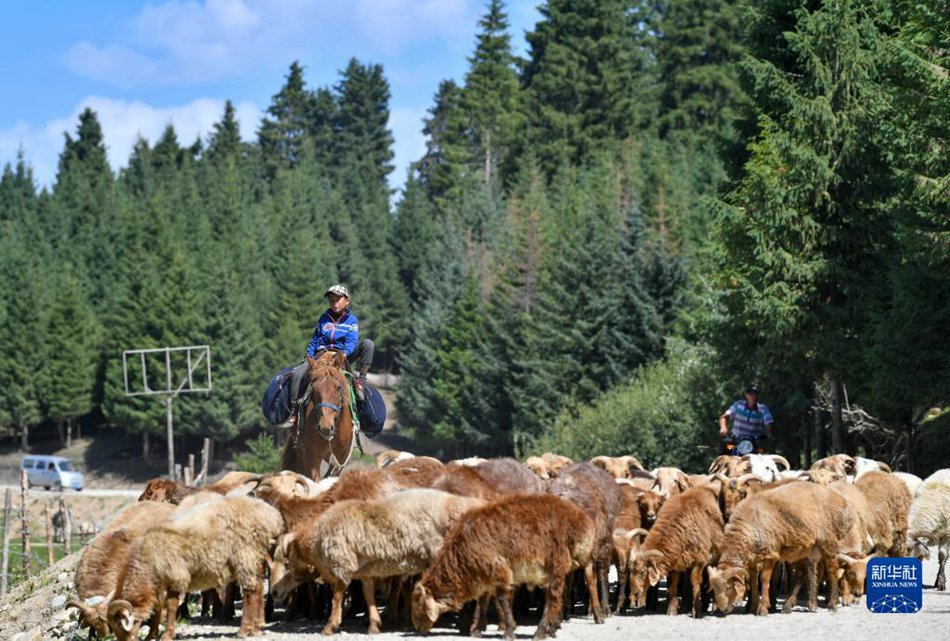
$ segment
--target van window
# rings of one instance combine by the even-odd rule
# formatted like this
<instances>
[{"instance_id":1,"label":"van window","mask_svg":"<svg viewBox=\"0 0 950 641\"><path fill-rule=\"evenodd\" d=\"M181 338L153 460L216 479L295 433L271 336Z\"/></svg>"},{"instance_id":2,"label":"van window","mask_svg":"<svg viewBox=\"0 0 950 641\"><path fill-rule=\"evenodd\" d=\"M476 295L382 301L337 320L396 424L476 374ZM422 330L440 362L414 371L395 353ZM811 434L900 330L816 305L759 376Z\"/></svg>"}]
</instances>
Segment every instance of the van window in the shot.
<instances>
[{"instance_id":1,"label":"van window","mask_svg":"<svg viewBox=\"0 0 950 641\"><path fill-rule=\"evenodd\" d=\"M60 470L63 471L70 471L71 469L69 461L59 461L58 465Z\"/></svg>"},{"instance_id":2,"label":"van window","mask_svg":"<svg viewBox=\"0 0 950 641\"><path fill-rule=\"evenodd\" d=\"M21 467L24 469L32 469L34 465L34 461L31 459L24 459L22 462Z\"/></svg>"}]
</instances>

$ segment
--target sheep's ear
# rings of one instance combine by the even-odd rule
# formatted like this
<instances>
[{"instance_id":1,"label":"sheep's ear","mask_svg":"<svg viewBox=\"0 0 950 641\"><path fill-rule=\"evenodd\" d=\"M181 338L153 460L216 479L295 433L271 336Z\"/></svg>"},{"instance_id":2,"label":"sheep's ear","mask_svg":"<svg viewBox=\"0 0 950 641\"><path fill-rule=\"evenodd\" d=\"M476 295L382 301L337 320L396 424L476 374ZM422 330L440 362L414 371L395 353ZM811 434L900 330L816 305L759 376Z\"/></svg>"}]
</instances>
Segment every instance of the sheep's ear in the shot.
<instances>
[{"instance_id":1,"label":"sheep's ear","mask_svg":"<svg viewBox=\"0 0 950 641\"><path fill-rule=\"evenodd\" d=\"M285 562L289 557L289 548L295 537L295 533L291 532L280 536L278 539L277 546Z\"/></svg>"},{"instance_id":2,"label":"sheep's ear","mask_svg":"<svg viewBox=\"0 0 950 641\"><path fill-rule=\"evenodd\" d=\"M656 586L662 577L659 569L657 566L657 559L647 559L647 568L648 578L651 586Z\"/></svg>"},{"instance_id":3,"label":"sheep's ear","mask_svg":"<svg viewBox=\"0 0 950 641\"><path fill-rule=\"evenodd\" d=\"M845 572L844 568L839 568L836 572L836 579L841 580L845 573Z\"/></svg>"},{"instance_id":4,"label":"sheep's ear","mask_svg":"<svg viewBox=\"0 0 950 641\"><path fill-rule=\"evenodd\" d=\"M432 595L425 594L425 607L427 618L433 623L435 623L445 608L436 601Z\"/></svg>"}]
</instances>

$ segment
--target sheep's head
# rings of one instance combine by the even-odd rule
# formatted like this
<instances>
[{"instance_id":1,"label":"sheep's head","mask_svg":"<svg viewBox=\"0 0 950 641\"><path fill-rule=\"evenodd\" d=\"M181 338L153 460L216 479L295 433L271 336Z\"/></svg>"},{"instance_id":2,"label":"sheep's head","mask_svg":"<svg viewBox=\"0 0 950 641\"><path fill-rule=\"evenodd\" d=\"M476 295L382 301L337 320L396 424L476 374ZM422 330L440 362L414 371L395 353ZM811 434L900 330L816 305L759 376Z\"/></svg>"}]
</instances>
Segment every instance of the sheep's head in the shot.
<instances>
[{"instance_id":1,"label":"sheep's head","mask_svg":"<svg viewBox=\"0 0 950 641\"><path fill-rule=\"evenodd\" d=\"M875 556L873 554L862 558L854 558L842 553L838 553L837 558L839 567L835 575L839 581L846 581L850 586L851 592L854 596L859 597L863 595L866 577L867 565L868 561Z\"/></svg>"},{"instance_id":2,"label":"sheep's head","mask_svg":"<svg viewBox=\"0 0 950 641\"><path fill-rule=\"evenodd\" d=\"M83 600L70 600L67 604L67 609L72 608L76 608L80 613L79 624L80 628L84 628L88 627L97 633L100 637L104 637L109 634L108 610L108 606L114 594L114 590L107 597L97 596Z\"/></svg>"},{"instance_id":3,"label":"sheep's head","mask_svg":"<svg viewBox=\"0 0 950 641\"><path fill-rule=\"evenodd\" d=\"M662 552L658 550L647 550L631 555L630 563L631 575L631 594L635 606L641 599L645 599L645 595L649 587L657 585L662 577L668 572L668 562L664 557Z\"/></svg>"},{"instance_id":4,"label":"sheep's head","mask_svg":"<svg viewBox=\"0 0 950 641\"><path fill-rule=\"evenodd\" d=\"M419 582L414 588L412 596L412 613L411 613L413 625L418 632L422 634L427 634L432 628L440 616L451 609L450 606L437 600L431 592L430 592Z\"/></svg>"},{"instance_id":5,"label":"sheep's head","mask_svg":"<svg viewBox=\"0 0 950 641\"><path fill-rule=\"evenodd\" d=\"M666 496L654 491L648 491L637 493L637 502L642 522L651 525L655 522L657 515L665 500Z\"/></svg>"},{"instance_id":6,"label":"sheep's head","mask_svg":"<svg viewBox=\"0 0 950 641\"><path fill-rule=\"evenodd\" d=\"M743 599L746 591L746 584L748 580L748 572L742 568L731 568L723 570L709 566L708 573L710 586L713 591L716 608L721 612L727 614Z\"/></svg>"},{"instance_id":7,"label":"sheep's head","mask_svg":"<svg viewBox=\"0 0 950 641\"><path fill-rule=\"evenodd\" d=\"M292 590L301 584L316 580L319 574L315 567L304 562L295 547L295 533L283 534L279 539L275 559L271 562L272 578L271 594L275 599L285 600Z\"/></svg>"},{"instance_id":8,"label":"sheep's head","mask_svg":"<svg viewBox=\"0 0 950 641\"><path fill-rule=\"evenodd\" d=\"M116 600L109 603L107 611L107 620L110 628L118 641L125 641L137 639L139 635L139 630L143 622L141 618L135 617L132 605L127 600Z\"/></svg>"},{"instance_id":9,"label":"sheep's head","mask_svg":"<svg viewBox=\"0 0 950 641\"><path fill-rule=\"evenodd\" d=\"M543 480L547 480L551 478L548 464L542 459L539 457L533 456L526 459L525 464L533 473Z\"/></svg>"}]
</instances>

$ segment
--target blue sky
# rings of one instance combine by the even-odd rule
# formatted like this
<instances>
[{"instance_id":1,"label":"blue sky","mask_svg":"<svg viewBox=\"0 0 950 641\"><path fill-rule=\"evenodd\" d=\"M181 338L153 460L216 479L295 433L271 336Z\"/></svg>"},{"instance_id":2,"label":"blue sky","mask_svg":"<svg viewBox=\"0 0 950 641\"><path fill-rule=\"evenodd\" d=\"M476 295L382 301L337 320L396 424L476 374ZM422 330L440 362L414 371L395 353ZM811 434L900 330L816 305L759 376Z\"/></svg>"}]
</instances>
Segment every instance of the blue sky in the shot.
<instances>
[{"instance_id":1,"label":"blue sky","mask_svg":"<svg viewBox=\"0 0 950 641\"><path fill-rule=\"evenodd\" d=\"M40 185L52 184L65 131L75 131L78 115L86 105L99 112L113 169L123 167L138 136L154 141L168 123L173 123L183 144L205 135L220 117L225 98L236 104L244 138L253 140L261 115L281 86L291 61L300 60L309 87L333 84L350 57L383 64L392 91L390 127L395 136L396 170L390 180L395 187L403 183L407 164L422 154L421 121L442 78L462 80L474 45L478 18L484 13L486 0L162 0L147 3L94 0L54 0L43 2L5 1L0 26L0 71L5 93L0 103L0 164L13 161L22 147ZM511 0L507 5L514 49L522 56L525 51L524 33L538 20L537 0Z\"/></svg>"}]
</instances>

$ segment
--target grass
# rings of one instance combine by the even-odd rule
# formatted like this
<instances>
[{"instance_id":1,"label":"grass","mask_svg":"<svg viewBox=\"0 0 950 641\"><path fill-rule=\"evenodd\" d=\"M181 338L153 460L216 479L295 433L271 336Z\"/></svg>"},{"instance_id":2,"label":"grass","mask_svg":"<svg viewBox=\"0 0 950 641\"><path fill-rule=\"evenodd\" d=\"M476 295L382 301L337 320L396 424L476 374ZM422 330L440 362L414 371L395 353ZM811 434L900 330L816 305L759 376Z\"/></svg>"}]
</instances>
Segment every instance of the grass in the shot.
<instances>
[{"instance_id":1,"label":"grass","mask_svg":"<svg viewBox=\"0 0 950 641\"><path fill-rule=\"evenodd\" d=\"M14 534L11 529L9 546L8 591L27 577L22 568L23 555L22 540L19 534ZM47 561L47 546L45 532L42 537L30 535L30 569L29 576L34 577L49 568ZM54 564L64 558L68 556L63 543L53 542ZM81 540L77 535L71 542L71 552L75 552L82 548Z\"/></svg>"}]
</instances>

